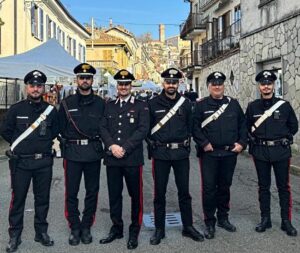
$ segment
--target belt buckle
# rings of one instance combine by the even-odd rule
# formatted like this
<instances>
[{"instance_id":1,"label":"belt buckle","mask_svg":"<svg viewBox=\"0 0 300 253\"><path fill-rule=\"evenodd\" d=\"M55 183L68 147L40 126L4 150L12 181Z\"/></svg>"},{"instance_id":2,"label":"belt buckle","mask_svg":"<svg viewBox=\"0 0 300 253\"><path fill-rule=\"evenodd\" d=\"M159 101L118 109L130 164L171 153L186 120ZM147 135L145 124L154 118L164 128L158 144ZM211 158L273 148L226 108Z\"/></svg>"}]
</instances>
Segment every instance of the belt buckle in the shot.
<instances>
[{"instance_id":1,"label":"belt buckle","mask_svg":"<svg viewBox=\"0 0 300 253\"><path fill-rule=\"evenodd\" d=\"M178 143L171 143L170 145L170 149L178 149L179 147Z\"/></svg>"},{"instance_id":2,"label":"belt buckle","mask_svg":"<svg viewBox=\"0 0 300 253\"><path fill-rule=\"evenodd\" d=\"M34 153L34 158L35 160L42 159L43 158L43 154L41 153L36 153L35 155Z\"/></svg>"},{"instance_id":3,"label":"belt buckle","mask_svg":"<svg viewBox=\"0 0 300 253\"><path fill-rule=\"evenodd\" d=\"M82 139L84 140L80 140L80 145L88 145L88 139Z\"/></svg>"},{"instance_id":4,"label":"belt buckle","mask_svg":"<svg viewBox=\"0 0 300 253\"><path fill-rule=\"evenodd\" d=\"M275 142L273 141L267 141L267 145L270 146L275 146Z\"/></svg>"}]
</instances>

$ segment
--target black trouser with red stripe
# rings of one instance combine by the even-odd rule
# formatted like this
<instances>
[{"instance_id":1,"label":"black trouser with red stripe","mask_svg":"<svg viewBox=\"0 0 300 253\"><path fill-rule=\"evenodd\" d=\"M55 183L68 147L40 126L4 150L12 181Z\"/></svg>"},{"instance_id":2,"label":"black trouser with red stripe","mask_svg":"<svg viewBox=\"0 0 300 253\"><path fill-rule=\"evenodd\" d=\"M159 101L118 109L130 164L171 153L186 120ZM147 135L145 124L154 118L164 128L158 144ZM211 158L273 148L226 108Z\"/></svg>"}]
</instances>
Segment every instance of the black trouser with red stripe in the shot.
<instances>
[{"instance_id":1,"label":"black trouser with red stripe","mask_svg":"<svg viewBox=\"0 0 300 253\"><path fill-rule=\"evenodd\" d=\"M94 224L97 205L99 188L100 170L101 163L100 160L92 162L77 162L64 159L65 179L65 215L71 229L72 230L82 229L89 228ZM84 175L85 188L86 190L82 219L80 221L80 213L78 207L78 195L82 174Z\"/></svg>"},{"instance_id":2,"label":"black trouser with red stripe","mask_svg":"<svg viewBox=\"0 0 300 253\"><path fill-rule=\"evenodd\" d=\"M46 233L48 228L48 224L46 220L49 208L50 189L52 177L52 166L48 166L40 169L30 170L24 170L16 168L11 171L11 177L12 197L10 205L9 216L9 233L10 237L20 236L22 232L23 228L23 222L25 203L27 195L31 180L32 180L32 184L34 196L34 207L35 211L34 222L35 233Z\"/></svg>"},{"instance_id":3,"label":"black trouser with red stripe","mask_svg":"<svg viewBox=\"0 0 300 253\"><path fill-rule=\"evenodd\" d=\"M270 217L270 201L271 171L271 167L273 167L274 172L279 195L279 201L281 209L281 219L291 220L292 201L290 188L289 181L289 173L290 159L287 159L275 162L270 162L254 159L254 161L257 172L258 177L259 193L259 200L261 212L261 217Z\"/></svg>"},{"instance_id":4,"label":"black trouser with red stripe","mask_svg":"<svg viewBox=\"0 0 300 253\"><path fill-rule=\"evenodd\" d=\"M123 178L124 176L127 187L129 195L131 198L131 224L129 228L129 233L132 234L138 235L139 233L142 222L143 210L143 191L142 170L142 166L127 167L115 166L107 166L107 177L109 198L110 212L110 216L113 223L113 227L117 230L122 233L123 231L122 208L122 204Z\"/></svg>"},{"instance_id":5,"label":"black trouser with red stripe","mask_svg":"<svg viewBox=\"0 0 300 253\"><path fill-rule=\"evenodd\" d=\"M229 205L230 199L230 188L237 160L237 156L235 155L219 157L215 156L206 153L202 153L200 160L200 163L202 179L202 199L204 216L204 220L206 225L215 225L216 221L215 214L217 210L217 216L218 220L223 220L228 219L228 213L230 209Z\"/></svg>"},{"instance_id":6,"label":"black trouser with red stripe","mask_svg":"<svg viewBox=\"0 0 300 253\"><path fill-rule=\"evenodd\" d=\"M174 174L175 178L175 182L178 190L178 194L179 206L181 214L182 222L184 226L191 226L193 222L192 217L192 208L191 203L192 199L189 193L189 158L179 160L162 160L154 159L153 162L154 193L154 207L155 223L155 227L163 229L165 228L166 202L166 194L168 181L171 167L173 167Z\"/></svg>"}]
</instances>

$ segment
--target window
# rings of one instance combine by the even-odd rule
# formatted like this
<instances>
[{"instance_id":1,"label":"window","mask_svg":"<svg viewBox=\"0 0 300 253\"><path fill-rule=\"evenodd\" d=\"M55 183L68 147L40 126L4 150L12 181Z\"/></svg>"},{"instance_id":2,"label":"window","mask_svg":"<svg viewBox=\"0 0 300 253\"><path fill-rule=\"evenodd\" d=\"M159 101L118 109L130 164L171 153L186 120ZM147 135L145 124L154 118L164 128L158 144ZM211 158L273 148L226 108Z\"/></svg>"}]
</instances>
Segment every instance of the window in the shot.
<instances>
[{"instance_id":1,"label":"window","mask_svg":"<svg viewBox=\"0 0 300 253\"><path fill-rule=\"evenodd\" d=\"M76 59L76 41L77 40L73 39L73 55Z\"/></svg>"},{"instance_id":2,"label":"window","mask_svg":"<svg viewBox=\"0 0 300 253\"><path fill-rule=\"evenodd\" d=\"M65 47L65 34L66 33L62 32L62 45L64 49Z\"/></svg>"},{"instance_id":3,"label":"window","mask_svg":"<svg viewBox=\"0 0 300 253\"><path fill-rule=\"evenodd\" d=\"M52 23L53 23L51 19L47 16L46 21L47 33L46 35L48 39L51 39L52 37Z\"/></svg>"},{"instance_id":4,"label":"window","mask_svg":"<svg viewBox=\"0 0 300 253\"><path fill-rule=\"evenodd\" d=\"M72 37L71 39L68 35L67 40L67 50L69 54L71 54L72 46Z\"/></svg>"},{"instance_id":5,"label":"window","mask_svg":"<svg viewBox=\"0 0 300 253\"><path fill-rule=\"evenodd\" d=\"M235 7L234 10L234 31L235 33L239 33L241 28L241 21L240 23L241 17L241 6L239 5Z\"/></svg>"},{"instance_id":6,"label":"window","mask_svg":"<svg viewBox=\"0 0 300 253\"><path fill-rule=\"evenodd\" d=\"M79 44L78 47L78 60L81 61L82 61L82 53L83 49L81 44Z\"/></svg>"},{"instance_id":7,"label":"window","mask_svg":"<svg viewBox=\"0 0 300 253\"><path fill-rule=\"evenodd\" d=\"M39 8L38 7L37 5L33 4L31 8L31 32L33 36L42 41L43 41L44 36L43 31L44 33L44 23L43 14L43 10Z\"/></svg>"},{"instance_id":8,"label":"window","mask_svg":"<svg viewBox=\"0 0 300 253\"><path fill-rule=\"evenodd\" d=\"M53 30L52 37L56 39L57 39L57 27L55 22L53 22Z\"/></svg>"}]
</instances>

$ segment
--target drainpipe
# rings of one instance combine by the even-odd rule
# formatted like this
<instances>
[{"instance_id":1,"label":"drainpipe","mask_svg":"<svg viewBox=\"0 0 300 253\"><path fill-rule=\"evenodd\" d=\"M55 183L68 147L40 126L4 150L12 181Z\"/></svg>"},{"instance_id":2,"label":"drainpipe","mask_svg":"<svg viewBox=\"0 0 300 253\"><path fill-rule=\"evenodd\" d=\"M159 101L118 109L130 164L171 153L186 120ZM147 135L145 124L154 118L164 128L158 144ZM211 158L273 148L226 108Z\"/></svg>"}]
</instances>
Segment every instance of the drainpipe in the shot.
<instances>
[{"instance_id":1,"label":"drainpipe","mask_svg":"<svg viewBox=\"0 0 300 253\"><path fill-rule=\"evenodd\" d=\"M18 54L17 53L17 0L14 0L14 55Z\"/></svg>"}]
</instances>

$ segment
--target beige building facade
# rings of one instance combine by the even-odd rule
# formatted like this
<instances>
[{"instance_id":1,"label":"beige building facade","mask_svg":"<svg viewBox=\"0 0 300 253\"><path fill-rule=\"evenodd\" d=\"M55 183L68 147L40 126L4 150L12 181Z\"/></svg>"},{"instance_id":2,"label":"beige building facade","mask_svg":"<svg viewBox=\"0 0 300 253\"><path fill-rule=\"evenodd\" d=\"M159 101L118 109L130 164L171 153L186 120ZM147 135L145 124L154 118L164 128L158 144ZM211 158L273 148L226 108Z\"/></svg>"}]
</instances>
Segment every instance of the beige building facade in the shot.
<instances>
[{"instance_id":1,"label":"beige building facade","mask_svg":"<svg viewBox=\"0 0 300 253\"><path fill-rule=\"evenodd\" d=\"M59 0L7 0L0 2L0 17L2 22L0 22L0 57L9 56L25 52L45 42L51 38L57 39L62 46L73 56L78 60L82 62L85 61L86 55L86 45L85 40L91 36L86 29L75 19L71 15Z\"/></svg>"}]
</instances>

